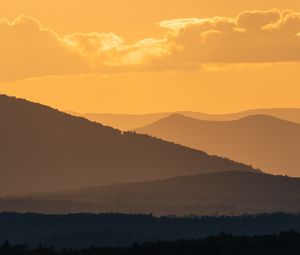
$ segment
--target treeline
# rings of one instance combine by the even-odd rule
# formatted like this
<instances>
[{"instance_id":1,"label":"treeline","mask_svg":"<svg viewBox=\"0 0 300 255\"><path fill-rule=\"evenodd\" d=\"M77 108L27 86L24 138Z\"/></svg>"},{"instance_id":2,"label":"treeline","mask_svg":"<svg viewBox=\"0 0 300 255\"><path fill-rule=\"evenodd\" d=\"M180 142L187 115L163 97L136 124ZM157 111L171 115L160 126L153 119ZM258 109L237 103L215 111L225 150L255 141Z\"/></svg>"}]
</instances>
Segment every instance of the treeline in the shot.
<instances>
[{"instance_id":1,"label":"treeline","mask_svg":"<svg viewBox=\"0 0 300 255\"><path fill-rule=\"evenodd\" d=\"M7 242L0 246L0 254L3 255L171 255L200 255L198 254L212 255L278 255L276 254L293 255L300 254L300 234L295 232L284 232L276 235L256 236L237 236L222 234L215 237L211 237L195 240L179 240L171 242L169 241L161 241L153 243L137 244L128 247L108 248L91 247L86 249L81 249L77 250L73 249L63 249L57 250L53 248L39 246L36 248L31 249L25 246L19 245L11 245Z\"/></svg>"},{"instance_id":2,"label":"treeline","mask_svg":"<svg viewBox=\"0 0 300 255\"><path fill-rule=\"evenodd\" d=\"M135 243L140 243L162 241L173 241L181 239L187 240L201 238L209 236L216 236L222 232L236 236L247 235L268 235L292 230L300 233L300 215L294 215L278 213L274 214L234 216L206 217L187 217L183 218L171 217L155 217L151 215L105 214L79 214L57 215L46 215L29 213L25 214L11 213L0 213L0 244L8 240L12 245L17 244L21 244L31 247L35 247L40 244L50 247L61 248L74 248L79 249L89 247L93 245L100 247L124 247L129 246Z\"/></svg>"}]
</instances>

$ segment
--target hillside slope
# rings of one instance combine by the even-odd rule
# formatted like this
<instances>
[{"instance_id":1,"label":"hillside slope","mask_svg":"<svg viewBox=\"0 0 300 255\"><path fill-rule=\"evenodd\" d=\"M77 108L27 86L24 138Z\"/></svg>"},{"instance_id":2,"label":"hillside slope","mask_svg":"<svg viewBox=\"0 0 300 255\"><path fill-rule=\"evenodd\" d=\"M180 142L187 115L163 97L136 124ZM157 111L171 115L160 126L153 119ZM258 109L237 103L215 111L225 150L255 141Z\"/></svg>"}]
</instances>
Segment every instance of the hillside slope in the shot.
<instances>
[{"instance_id":1,"label":"hillside slope","mask_svg":"<svg viewBox=\"0 0 300 255\"><path fill-rule=\"evenodd\" d=\"M91 186L123 182L141 181L165 178L173 176L194 174L204 172L233 170L254 171L251 167L224 159L210 156L205 153L146 136L132 133L126 133L91 122L83 118L71 116L48 107L23 100L0 95L0 116L1 120L0 131L0 160L1 164L0 175L0 195L75 189Z\"/></svg>"}]
</instances>

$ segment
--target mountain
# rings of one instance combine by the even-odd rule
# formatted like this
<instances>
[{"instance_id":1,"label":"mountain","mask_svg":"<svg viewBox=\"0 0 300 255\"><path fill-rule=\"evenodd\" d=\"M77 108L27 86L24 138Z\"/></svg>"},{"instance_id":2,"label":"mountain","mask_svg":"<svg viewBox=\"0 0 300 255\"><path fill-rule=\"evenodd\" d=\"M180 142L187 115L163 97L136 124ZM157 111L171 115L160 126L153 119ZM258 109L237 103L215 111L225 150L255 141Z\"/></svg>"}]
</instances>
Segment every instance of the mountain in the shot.
<instances>
[{"instance_id":1,"label":"mountain","mask_svg":"<svg viewBox=\"0 0 300 255\"><path fill-rule=\"evenodd\" d=\"M180 115L172 115L168 117L142 128L136 130L139 133L143 133L181 144L192 148L204 150L211 154L229 158L252 165L274 174L286 174L292 176L300 176L300 159L299 155L300 141L300 124L285 121L271 116L261 115L249 116L238 120L230 121L207 121L199 120Z\"/></svg>"},{"instance_id":2,"label":"mountain","mask_svg":"<svg viewBox=\"0 0 300 255\"><path fill-rule=\"evenodd\" d=\"M73 116L60 112L49 107L19 99L0 95L0 116L1 120L0 131L0 160L1 164L0 195L13 195L34 192L41 192L74 189L119 182L133 182L158 179L181 175L185 175L208 172L233 170L250 171L256 171L247 165L234 162L230 160L211 156L205 153L158 139L152 138L146 135L140 135L130 132L124 132L89 121L83 118Z\"/></svg>"},{"instance_id":3,"label":"mountain","mask_svg":"<svg viewBox=\"0 0 300 255\"><path fill-rule=\"evenodd\" d=\"M300 125L300 109L292 108L291 109L285 108L276 108L272 109L257 109L240 112L236 113L224 114L209 114L197 112L184 111L147 114L136 115L132 114L112 114L90 113L82 114L82 116L92 121L94 121L123 130L133 130L145 126L174 114L180 114L185 116L194 118L202 120L217 121L224 121L237 120L248 116L257 115L268 115L292 122L299 123ZM67 111L73 115L79 116L81 115L75 112Z\"/></svg>"},{"instance_id":4,"label":"mountain","mask_svg":"<svg viewBox=\"0 0 300 255\"><path fill-rule=\"evenodd\" d=\"M90 188L74 191L54 193L52 194L41 194L34 197L35 201L59 201L66 204L75 201L78 203L89 203L94 205L94 207L85 207L83 211L90 209L95 212L149 213L153 213L157 215L187 215L191 214L204 215L220 214L224 215L250 213L281 212L300 212L300 178L295 178L258 173L242 172L233 171L231 172L225 172L201 174L193 176L176 177L170 179L139 183L119 184ZM64 210L68 211L67 206Z\"/></svg>"}]
</instances>

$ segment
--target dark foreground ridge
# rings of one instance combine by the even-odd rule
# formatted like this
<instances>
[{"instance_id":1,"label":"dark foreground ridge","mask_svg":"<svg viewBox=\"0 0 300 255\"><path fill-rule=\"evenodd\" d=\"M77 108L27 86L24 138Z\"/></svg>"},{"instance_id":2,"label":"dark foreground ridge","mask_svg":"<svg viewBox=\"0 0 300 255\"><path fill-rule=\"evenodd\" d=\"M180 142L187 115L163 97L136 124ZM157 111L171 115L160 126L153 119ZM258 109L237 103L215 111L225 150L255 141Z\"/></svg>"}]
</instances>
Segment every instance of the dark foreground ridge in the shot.
<instances>
[{"instance_id":1,"label":"dark foreground ridge","mask_svg":"<svg viewBox=\"0 0 300 255\"><path fill-rule=\"evenodd\" d=\"M171 242L169 241L161 241L153 243L135 244L129 247L109 248L103 248L91 247L87 249L76 250L68 249L55 250L54 248L48 248L41 246L41 245L34 249L29 249L28 247L19 245L12 246L7 242L0 246L0 254L4 255L60 255L140 255L196 255L202 254L209 255L263 255L270 254L274 255L278 254L291 255L295 255L300 253L300 234L295 232L284 232L277 235L253 236L236 236L221 234L218 236L195 240L179 240Z\"/></svg>"},{"instance_id":2,"label":"dark foreground ridge","mask_svg":"<svg viewBox=\"0 0 300 255\"><path fill-rule=\"evenodd\" d=\"M12 245L18 244L35 247L41 244L48 247L81 249L92 246L103 247L124 247L139 243L163 241L174 241L182 239L188 240L202 238L210 236L216 236L223 232L237 236L246 235L271 235L285 231L300 231L300 215L280 214L282 213L252 216L248 215L243 216L221 217L188 217L184 218L168 217L154 217L150 215L103 214L83 214L53 215L5 213L0 213L0 243L4 243L7 239Z\"/></svg>"}]
</instances>

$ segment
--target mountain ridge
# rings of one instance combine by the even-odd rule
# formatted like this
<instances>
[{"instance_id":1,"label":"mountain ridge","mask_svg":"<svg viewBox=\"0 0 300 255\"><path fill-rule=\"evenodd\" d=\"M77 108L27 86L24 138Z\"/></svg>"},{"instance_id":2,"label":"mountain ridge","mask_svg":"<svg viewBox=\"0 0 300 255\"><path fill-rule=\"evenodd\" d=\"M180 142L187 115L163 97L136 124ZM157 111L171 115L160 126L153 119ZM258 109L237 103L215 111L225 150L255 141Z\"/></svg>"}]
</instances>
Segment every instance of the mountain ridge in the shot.
<instances>
[{"instance_id":1,"label":"mountain ridge","mask_svg":"<svg viewBox=\"0 0 300 255\"><path fill-rule=\"evenodd\" d=\"M250 115L258 115L260 114L273 116L287 121L294 122L300 124L300 109L296 108L263 108L259 109L247 110L235 113L215 114L210 114L198 112L186 111L163 112L159 113L139 114L120 114L98 113L86 113L82 114L71 112L78 116L82 116L90 120L105 124L123 130L133 130L147 125L173 114L181 114L193 118L201 120L214 121L224 121L237 120Z\"/></svg>"},{"instance_id":2,"label":"mountain ridge","mask_svg":"<svg viewBox=\"0 0 300 255\"><path fill-rule=\"evenodd\" d=\"M134 213L153 213L156 215L188 215L192 214L201 215L211 215L218 211L223 215L250 213L289 212L298 213L300 210L300 178L295 178L284 176L278 176L262 173L256 173L233 171L230 172L206 173L189 176L174 177L162 180L137 183L118 184L86 188L81 190L47 194L38 194L32 198L38 201L74 201L82 203L90 203L98 206L98 212L95 205L93 209L97 212Z\"/></svg>"}]
</instances>

